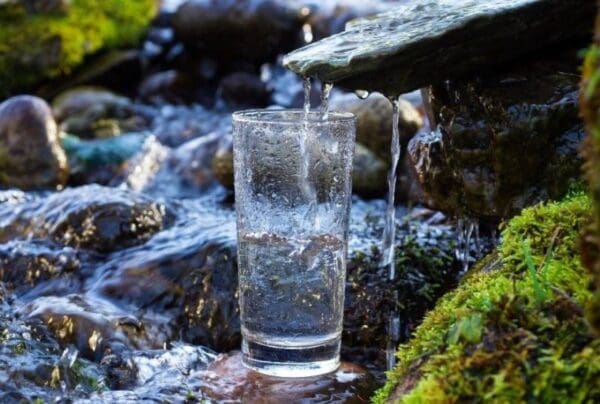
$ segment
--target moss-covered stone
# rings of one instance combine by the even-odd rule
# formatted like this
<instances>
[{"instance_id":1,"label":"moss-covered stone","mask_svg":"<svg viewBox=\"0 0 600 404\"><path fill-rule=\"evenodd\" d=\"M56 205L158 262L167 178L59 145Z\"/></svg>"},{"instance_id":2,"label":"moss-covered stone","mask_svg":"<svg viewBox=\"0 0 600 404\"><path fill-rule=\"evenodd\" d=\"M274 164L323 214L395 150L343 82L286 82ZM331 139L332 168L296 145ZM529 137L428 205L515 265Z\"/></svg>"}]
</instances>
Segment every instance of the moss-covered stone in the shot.
<instances>
[{"instance_id":1,"label":"moss-covered stone","mask_svg":"<svg viewBox=\"0 0 600 404\"><path fill-rule=\"evenodd\" d=\"M592 195L594 199L594 218L585 237L583 245L583 256L585 264L591 271L593 278L593 287L595 295L594 302L588 310L588 319L600 336L600 14L596 21L596 32L594 44L589 48L584 62L582 87L580 94L580 102L583 116L586 122L586 127L588 136L583 149L583 153L586 160L586 173Z\"/></svg>"},{"instance_id":2,"label":"moss-covered stone","mask_svg":"<svg viewBox=\"0 0 600 404\"><path fill-rule=\"evenodd\" d=\"M120 0L73 0L65 9L49 10L28 10L22 1L14 2L0 8L0 97L5 97L12 93L26 90L43 80L68 74L83 61L84 57L103 48L112 48L131 44L136 42L157 10L157 2L153 0L124 1Z\"/></svg>"},{"instance_id":3,"label":"moss-covered stone","mask_svg":"<svg viewBox=\"0 0 600 404\"><path fill-rule=\"evenodd\" d=\"M587 288L590 278L580 262L578 251L580 233L588 223L591 207L591 199L580 193L559 202L538 205L527 209L508 223L503 232L502 242L496 251L466 276L458 288L441 299L417 329L411 341L398 349L398 367L388 374L388 382L374 397L373 402L433 403L472 402L598 402L600 398L600 339L594 339L582 313L592 300L592 294Z\"/></svg>"}]
</instances>

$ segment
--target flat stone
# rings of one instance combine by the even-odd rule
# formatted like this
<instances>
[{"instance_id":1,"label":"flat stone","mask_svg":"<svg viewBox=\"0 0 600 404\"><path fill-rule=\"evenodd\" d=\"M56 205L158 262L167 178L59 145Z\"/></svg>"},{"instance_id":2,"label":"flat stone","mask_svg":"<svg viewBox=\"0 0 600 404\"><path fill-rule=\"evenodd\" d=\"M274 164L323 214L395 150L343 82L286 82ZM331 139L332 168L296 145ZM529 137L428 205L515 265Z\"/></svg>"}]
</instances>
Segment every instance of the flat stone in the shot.
<instances>
[{"instance_id":1,"label":"flat stone","mask_svg":"<svg viewBox=\"0 0 600 404\"><path fill-rule=\"evenodd\" d=\"M381 91L388 95L400 94L492 65L505 62L559 43L591 34L595 12L595 2L588 0L501 0L490 2L475 0L419 0L388 12L350 22L344 31L290 53L284 58L284 65L303 76L316 76L326 82L334 82L347 87L372 91Z\"/></svg>"}]
</instances>

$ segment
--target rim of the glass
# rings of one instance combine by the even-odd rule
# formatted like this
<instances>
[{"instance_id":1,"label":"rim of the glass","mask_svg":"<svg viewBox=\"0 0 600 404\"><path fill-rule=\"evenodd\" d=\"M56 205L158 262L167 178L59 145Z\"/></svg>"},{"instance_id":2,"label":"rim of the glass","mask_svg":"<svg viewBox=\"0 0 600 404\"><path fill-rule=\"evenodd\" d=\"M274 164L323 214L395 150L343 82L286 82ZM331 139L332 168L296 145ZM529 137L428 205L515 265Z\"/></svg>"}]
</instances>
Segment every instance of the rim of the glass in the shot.
<instances>
[{"instance_id":1,"label":"rim of the glass","mask_svg":"<svg viewBox=\"0 0 600 404\"><path fill-rule=\"evenodd\" d=\"M276 124L297 124L303 122L303 119L287 119L275 118L278 113L281 118L281 113L285 112L302 115L305 113L303 109L246 109L248 110L235 111L232 115L234 121L241 122L271 123ZM327 119L311 119L308 121L312 124L326 124L334 122L356 121L356 115L350 112L336 111L329 111L327 114ZM311 110L309 113L310 116L321 115L321 112L317 110Z\"/></svg>"}]
</instances>

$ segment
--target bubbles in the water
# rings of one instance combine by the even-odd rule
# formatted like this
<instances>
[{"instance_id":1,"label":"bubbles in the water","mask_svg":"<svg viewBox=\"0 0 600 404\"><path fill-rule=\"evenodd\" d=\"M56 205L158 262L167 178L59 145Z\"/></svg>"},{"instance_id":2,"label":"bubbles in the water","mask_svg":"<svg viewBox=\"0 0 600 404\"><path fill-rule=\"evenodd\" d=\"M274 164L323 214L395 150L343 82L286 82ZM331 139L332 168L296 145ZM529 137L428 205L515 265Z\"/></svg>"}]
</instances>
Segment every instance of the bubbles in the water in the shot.
<instances>
[{"instance_id":1,"label":"bubbles in the water","mask_svg":"<svg viewBox=\"0 0 600 404\"><path fill-rule=\"evenodd\" d=\"M369 92L365 90L359 90L361 89L357 90L356 89L355 93L359 98L364 100L364 99L368 98L370 94Z\"/></svg>"}]
</instances>

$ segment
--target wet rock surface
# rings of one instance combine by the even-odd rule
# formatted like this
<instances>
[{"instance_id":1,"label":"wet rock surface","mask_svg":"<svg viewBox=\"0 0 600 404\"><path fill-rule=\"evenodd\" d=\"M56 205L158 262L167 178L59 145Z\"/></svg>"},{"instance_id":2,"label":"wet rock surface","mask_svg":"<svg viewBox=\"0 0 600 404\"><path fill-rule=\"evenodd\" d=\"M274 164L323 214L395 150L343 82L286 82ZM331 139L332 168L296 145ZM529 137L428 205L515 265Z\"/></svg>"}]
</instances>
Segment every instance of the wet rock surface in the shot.
<instances>
[{"instance_id":1,"label":"wet rock surface","mask_svg":"<svg viewBox=\"0 0 600 404\"><path fill-rule=\"evenodd\" d=\"M480 75L475 79L450 81L443 85L432 87L429 93L434 132L423 131L413 138L409 147L410 156L424 190L439 208L455 214L473 217L507 217L518 213L522 208L543 200L560 198L580 176L582 160L579 156L579 148L584 135L583 125L579 117L577 101L580 77L573 57L567 53L566 57L543 59Z\"/></svg>"},{"instance_id":2,"label":"wet rock surface","mask_svg":"<svg viewBox=\"0 0 600 404\"><path fill-rule=\"evenodd\" d=\"M287 55L284 62L287 67L304 76L317 76L324 81L338 83L349 88L376 91L397 95L443 80L475 72L484 67L508 61L567 40L579 37L588 38L593 28L595 9L593 2L582 0L567 2L560 0L505 0L493 2L483 2L475 0L446 0L409 3L386 13L353 22L345 31L304 47Z\"/></svg>"},{"instance_id":3,"label":"wet rock surface","mask_svg":"<svg viewBox=\"0 0 600 404\"><path fill-rule=\"evenodd\" d=\"M235 401L269 403L278 403L299 401L305 403L340 402L349 403L356 403L367 402L374 381L366 371L358 366L347 363L343 363L335 373L322 377L308 378L295 380L266 377L256 372L246 369L241 365L241 353L233 353L228 355L221 355L209 367L204 376L204 386L200 389L210 399L222 401Z\"/></svg>"},{"instance_id":4,"label":"wet rock surface","mask_svg":"<svg viewBox=\"0 0 600 404\"><path fill-rule=\"evenodd\" d=\"M18 96L9 99L0 104L0 185L6 187L15 187L25 189L55 188L60 187L66 183L68 172L67 160L64 152L59 143L57 127L48 104L40 98L29 96Z\"/></svg>"},{"instance_id":5,"label":"wet rock surface","mask_svg":"<svg viewBox=\"0 0 600 404\"><path fill-rule=\"evenodd\" d=\"M301 25L301 20L294 10L286 6L284 2L269 0L217 1L204 0L191 0L182 4L174 14L172 23L176 36L183 41L203 51L219 55L221 59L235 58L259 63L271 60L284 49L292 49L297 43Z\"/></svg>"}]
</instances>

